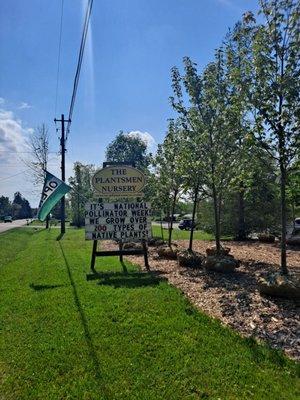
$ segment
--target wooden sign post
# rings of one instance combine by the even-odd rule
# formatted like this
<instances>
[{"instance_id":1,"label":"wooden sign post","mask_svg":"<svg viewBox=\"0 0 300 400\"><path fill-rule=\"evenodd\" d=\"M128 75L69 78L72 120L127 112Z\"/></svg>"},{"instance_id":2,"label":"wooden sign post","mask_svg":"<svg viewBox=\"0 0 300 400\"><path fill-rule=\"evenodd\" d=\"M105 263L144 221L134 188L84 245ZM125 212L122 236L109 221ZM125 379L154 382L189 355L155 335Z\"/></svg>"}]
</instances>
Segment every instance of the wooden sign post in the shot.
<instances>
[{"instance_id":1,"label":"wooden sign post","mask_svg":"<svg viewBox=\"0 0 300 400\"><path fill-rule=\"evenodd\" d=\"M151 206L149 202L145 202L132 199L133 196L139 198L143 196L142 190L145 184L145 178L142 172L128 165L117 163L108 164L104 162L104 168L96 172L92 179L92 183L97 193L101 199L106 197L120 199L113 202L105 202L101 201L85 203L85 236L86 240L94 240L93 245L91 263L91 269L94 274L98 274L95 268L96 257L102 256L119 256L121 263L124 255L144 255L145 266L148 271L149 269L147 246L146 240L151 236ZM119 245L119 250L97 251L97 240L111 240L116 241ZM123 242L141 242L143 248L139 249L123 249Z\"/></svg>"}]
</instances>

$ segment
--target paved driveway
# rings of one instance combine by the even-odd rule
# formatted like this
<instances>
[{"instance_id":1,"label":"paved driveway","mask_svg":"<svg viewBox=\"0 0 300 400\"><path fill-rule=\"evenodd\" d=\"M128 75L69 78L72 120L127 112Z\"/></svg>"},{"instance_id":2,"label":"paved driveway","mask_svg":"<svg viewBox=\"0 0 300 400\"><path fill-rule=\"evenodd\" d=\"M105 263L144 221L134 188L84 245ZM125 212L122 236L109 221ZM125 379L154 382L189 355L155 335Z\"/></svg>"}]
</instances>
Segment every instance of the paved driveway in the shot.
<instances>
[{"instance_id":1,"label":"paved driveway","mask_svg":"<svg viewBox=\"0 0 300 400\"><path fill-rule=\"evenodd\" d=\"M4 232L13 228L20 227L26 225L26 219L23 219L19 220L14 220L13 222L9 223L10 222L4 223L5 222L0 222L0 233Z\"/></svg>"}]
</instances>

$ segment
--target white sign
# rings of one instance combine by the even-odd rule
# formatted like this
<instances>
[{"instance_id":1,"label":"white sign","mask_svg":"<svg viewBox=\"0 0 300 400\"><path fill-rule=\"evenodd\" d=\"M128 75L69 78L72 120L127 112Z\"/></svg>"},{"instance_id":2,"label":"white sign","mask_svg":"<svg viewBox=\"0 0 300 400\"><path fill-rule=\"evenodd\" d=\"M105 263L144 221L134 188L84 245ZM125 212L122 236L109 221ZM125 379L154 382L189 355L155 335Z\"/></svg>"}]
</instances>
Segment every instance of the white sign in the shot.
<instances>
[{"instance_id":1,"label":"white sign","mask_svg":"<svg viewBox=\"0 0 300 400\"><path fill-rule=\"evenodd\" d=\"M114 203L87 203L85 206L85 236L86 240L112 240L133 241L142 240L151 237L151 206L149 202L116 202Z\"/></svg>"},{"instance_id":2,"label":"white sign","mask_svg":"<svg viewBox=\"0 0 300 400\"><path fill-rule=\"evenodd\" d=\"M92 184L96 191L99 196L104 197L114 197L118 196L127 197L129 196L142 197L143 195L142 191L146 183L144 174L136 168L129 166L116 166L112 167L106 167L102 169L97 171L92 178Z\"/></svg>"}]
</instances>

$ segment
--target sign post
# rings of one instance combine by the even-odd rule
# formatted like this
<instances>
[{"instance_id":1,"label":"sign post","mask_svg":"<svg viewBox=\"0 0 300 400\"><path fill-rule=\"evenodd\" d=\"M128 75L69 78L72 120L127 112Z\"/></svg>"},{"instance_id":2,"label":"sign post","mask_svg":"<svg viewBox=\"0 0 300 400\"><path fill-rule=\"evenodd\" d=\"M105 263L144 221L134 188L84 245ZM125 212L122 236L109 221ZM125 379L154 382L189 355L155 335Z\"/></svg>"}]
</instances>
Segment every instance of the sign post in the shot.
<instances>
[{"instance_id":1,"label":"sign post","mask_svg":"<svg viewBox=\"0 0 300 400\"><path fill-rule=\"evenodd\" d=\"M100 200L85 203L85 236L86 240L94 240L91 261L91 269L94 274L98 274L95 268L96 257L102 256L118 256L122 264L124 255L144 255L145 267L149 270L147 247L146 241L151 235L151 206L149 202L139 201L143 196L143 189L145 185L145 178L142 172L126 163L103 163L103 169L96 171L92 179L92 184ZM97 251L97 241L101 240L111 240L116 241L119 245L119 250ZM123 242L141 242L142 249L123 249ZM114 202L106 201L101 201L105 198L113 198Z\"/></svg>"}]
</instances>

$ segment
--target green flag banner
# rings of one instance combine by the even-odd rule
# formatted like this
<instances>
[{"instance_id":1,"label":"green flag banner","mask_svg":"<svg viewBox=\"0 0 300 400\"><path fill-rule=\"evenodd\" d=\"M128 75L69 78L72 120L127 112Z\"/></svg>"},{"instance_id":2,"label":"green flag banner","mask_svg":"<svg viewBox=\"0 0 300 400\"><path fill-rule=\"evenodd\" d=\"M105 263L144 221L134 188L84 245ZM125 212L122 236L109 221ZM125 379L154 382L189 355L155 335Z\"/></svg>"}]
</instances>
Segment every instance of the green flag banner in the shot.
<instances>
[{"instance_id":1,"label":"green flag banner","mask_svg":"<svg viewBox=\"0 0 300 400\"><path fill-rule=\"evenodd\" d=\"M44 221L50 212L63 196L72 189L62 181L47 171L46 170L46 175L42 194L41 199L39 206L38 213L38 220Z\"/></svg>"}]
</instances>

